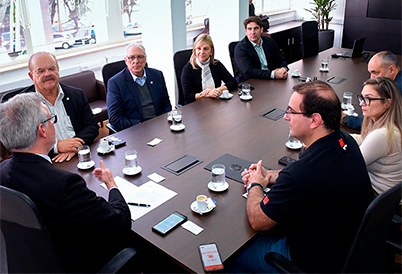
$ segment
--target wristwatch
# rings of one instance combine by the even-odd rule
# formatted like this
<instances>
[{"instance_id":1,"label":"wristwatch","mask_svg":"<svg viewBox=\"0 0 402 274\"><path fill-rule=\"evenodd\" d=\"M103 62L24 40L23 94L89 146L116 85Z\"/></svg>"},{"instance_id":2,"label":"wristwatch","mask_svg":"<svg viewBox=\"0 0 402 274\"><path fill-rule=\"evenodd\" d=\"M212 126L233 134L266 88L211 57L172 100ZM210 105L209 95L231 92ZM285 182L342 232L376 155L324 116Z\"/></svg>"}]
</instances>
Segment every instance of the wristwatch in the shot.
<instances>
[{"instance_id":1,"label":"wristwatch","mask_svg":"<svg viewBox=\"0 0 402 274\"><path fill-rule=\"evenodd\" d=\"M257 183L252 183L248 185L246 190L247 192L248 193L251 188L255 186L259 186L263 191L263 186L261 184Z\"/></svg>"}]
</instances>

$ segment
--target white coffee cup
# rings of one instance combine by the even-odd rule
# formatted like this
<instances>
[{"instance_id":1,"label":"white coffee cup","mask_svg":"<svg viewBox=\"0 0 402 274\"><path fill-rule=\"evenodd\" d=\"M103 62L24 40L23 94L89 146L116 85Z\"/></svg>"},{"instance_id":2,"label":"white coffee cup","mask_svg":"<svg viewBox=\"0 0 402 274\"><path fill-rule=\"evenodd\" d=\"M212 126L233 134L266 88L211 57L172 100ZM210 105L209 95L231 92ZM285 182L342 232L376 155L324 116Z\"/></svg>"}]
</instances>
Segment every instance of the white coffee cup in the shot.
<instances>
[{"instance_id":1,"label":"white coffee cup","mask_svg":"<svg viewBox=\"0 0 402 274\"><path fill-rule=\"evenodd\" d=\"M229 91L227 90L223 90L222 92L222 96L226 98L229 97Z\"/></svg>"},{"instance_id":2,"label":"white coffee cup","mask_svg":"<svg viewBox=\"0 0 402 274\"><path fill-rule=\"evenodd\" d=\"M102 139L100 142L100 145L99 146L101 151L104 152L108 151L109 149L109 143L106 139Z\"/></svg>"},{"instance_id":3,"label":"white coffee cup","mask_svg":"<svg viewBox=\"0 0 402 274\"><path fill-rule=\"evenodd\" d=\"M295 69L294 71L293 69L292 75L297 76L301 75L300 74L299 69Z\"/></svg>"},{"instance_id":4,"label":"white coffee cup","mask_svg":"<svg viewBox=\"0 0 402 274\"><path fill-rule=\"evenodd\" d=\"M349 106L347 109L347 115L353 115L354 114L354 110L353 106Z\"/></svg>"},{"instance_id":5,"label":"white coffee cup","mask_svg":"<svg viewBox=\"0 0 402 274\"><path fill-rule=\"evenodd\" d=\"M196 198L197 203L197 207L199 211L205 211L207 208L207 199L208 199L206 195L198 195Z\"/></svg>"}]
</instances>

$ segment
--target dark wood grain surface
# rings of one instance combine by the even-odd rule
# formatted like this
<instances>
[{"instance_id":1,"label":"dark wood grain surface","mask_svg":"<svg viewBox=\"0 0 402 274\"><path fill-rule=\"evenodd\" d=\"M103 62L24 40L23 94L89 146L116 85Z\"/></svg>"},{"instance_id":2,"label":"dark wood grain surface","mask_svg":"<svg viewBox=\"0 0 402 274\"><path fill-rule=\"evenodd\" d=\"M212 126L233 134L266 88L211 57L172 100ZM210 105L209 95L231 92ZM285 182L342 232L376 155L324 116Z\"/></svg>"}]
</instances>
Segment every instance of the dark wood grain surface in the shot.
<instances>
[{"instance_id":1,"label":"dark wood grain surface","mask_svg":"<svg viewBox=\"0 0 402 274\"><path fill-rule=\"evenodd\" d=\"M94 143L91 147L92 157L98 167L100 159L104 161L106 166L112 170L114 176L121 176L136 185L140 185L148 181L147 175L156 172L166 178L161 184L179 194L173 198L131 224L132 230L188 271L198 273L203 272L197 248L199 244L217 242L221 256L224 261L251 239L255 234L248 223L245 209L246 201L242 196L244 189L242 184L227 178L229 189L221 193L213 193L206 187L210 179L210 172L204 169L207 164L226 153L255 162L262 159L264 165L276 170L284 167L276 161L285 155L298 159L299 150L291 150L285 147L288 136L288 123L283 118L275 121L259 116L274 108L285 109L291 94L292 87L299 83L298 77L285 80L259 80L255 79L248 81L254 88L251 101L241 101L236 91L231 100L205 99L192 103L181 108L186 129L181 132L171 132L166 114L117 133L116 136L127 141L126 145L107 155L98 155L96 149L99 143ZM290 69L299 69L303 77L316 77L321 81L333 76L347 78L342 84L332 85L340 99L344 91L351 91L356 94L360 93L363 82L368 78L367 65L361 58L345 59L341 58L329 60L330 71L326 73L319 72L320 61L334 53L341 53L343 49L335 48L322 52L318 56L299 61L289 65ZM163 237L151 231L152 226L174 211L179 211L205 230L197 236L180 227ZM160 167L186 154L193 156L204 162L179 176L168 172ZM77 173L84 177L89 187L99 195L107 198L107 191L100 186L100 182L92 175L92 169L88 171L78 170L76 166L78 161L76 156L70 163L57 164L60 168ZM198 194L205 194L214 198L218 206L210 213L200 216L191 210L190 205ZM122 171L124 164L124 152L130 149L137 150L142 173L135 176L125 176ZM162 139L161 143L152 148L146 144L156 137ZM353 102L358 113L361 113L355 96Z\"/></svg>"}]
</instances>

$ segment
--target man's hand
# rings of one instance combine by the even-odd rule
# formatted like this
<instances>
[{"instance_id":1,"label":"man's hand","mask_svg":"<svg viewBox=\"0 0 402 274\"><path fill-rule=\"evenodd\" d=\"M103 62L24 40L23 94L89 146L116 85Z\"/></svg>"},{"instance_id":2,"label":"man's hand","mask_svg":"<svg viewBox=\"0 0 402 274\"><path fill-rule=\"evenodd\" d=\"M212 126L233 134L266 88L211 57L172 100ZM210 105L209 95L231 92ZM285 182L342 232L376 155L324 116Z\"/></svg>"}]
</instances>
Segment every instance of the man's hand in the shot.
<instances>
[{"instance_id":1,"label":"man's hand","mask_svg":"<svg viewBox=\"0 0 402 274\"><path fill-rule=\"evenodd\" d=\"M286 79L288 75L287 70L284 68L280 68L276 69L274 73L275 79Z\"/></svg>"},{"instance_id":2,"label":"man's hand","mask_svg":"<svg viewBox=\"0 0 402 274\"><path fill-rule=\"evenodd\" d=\"M60 153L53 158L52 161L57 162L55 163L60 163L65 161L69 161L74 157L76 153L74 152L63 152L65 153Z\"/></svg>"},{"instance_id":3,"label":"man's hand","mask_svg":"<svg viewBox=\"0 0 402 274\"><path fill-rule=\"evenodd\" d=\"M113 178L113 176L110 170L111 169L106 168L102 160L100 162L100 168L95 168L93 172L94 175L101 181L105 183L108 189L110 189L113 187L117 187Z\"/></svg>"},{"instance_id":4,"label":"man's hand","mask_svg":"<svg viewBox=\"0 0 402 274\"><path fill-rule=\"evenodd\" d=\"M243 182L244 182L246 188L249 183L260 183L264 188L270 183L275 183L276 180L280 171L281 170L266 170L262 165L262 160L261 160L256 164L252 164L249 169L250 170L245 170L241 173Z\"/></svg>"},{"instance_id":5,"label":"man's hand","mask_svg":"<svg viewBox=\"0 0 402 274\"><path fill-rule=\"evenodd\" d=\"M57 142L57 149L59 153L68 152L72 152L76 153L78 152L78 148L82 146L84 144L84 140L80 139L82 138L75 137L73 138L71 138L63 140Z\"/></svg>"}]
</instances>

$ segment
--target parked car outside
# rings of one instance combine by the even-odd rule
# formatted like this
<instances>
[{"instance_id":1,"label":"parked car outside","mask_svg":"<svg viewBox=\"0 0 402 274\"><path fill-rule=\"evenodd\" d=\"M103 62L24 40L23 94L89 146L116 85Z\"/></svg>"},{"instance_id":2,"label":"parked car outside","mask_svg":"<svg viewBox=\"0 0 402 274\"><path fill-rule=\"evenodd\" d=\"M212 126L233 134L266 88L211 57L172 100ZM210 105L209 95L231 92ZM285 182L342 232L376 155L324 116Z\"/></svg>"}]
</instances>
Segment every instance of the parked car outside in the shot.
<instances>
[{"instance_id":1,"label":"parked car outside","mask_svg":"<svg viewBox=\"0 0 402 274\"><path fill-rule=\"evenodd\" d=\"M53 33L53 39L54 37L53 43L55 47L56 48L60 48L67 49L74 45L75 41L71 35L70 34L58 33Z\"/></svg>"}]
</instances>

